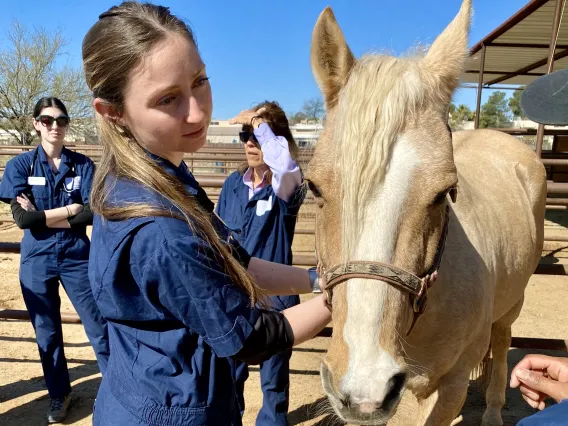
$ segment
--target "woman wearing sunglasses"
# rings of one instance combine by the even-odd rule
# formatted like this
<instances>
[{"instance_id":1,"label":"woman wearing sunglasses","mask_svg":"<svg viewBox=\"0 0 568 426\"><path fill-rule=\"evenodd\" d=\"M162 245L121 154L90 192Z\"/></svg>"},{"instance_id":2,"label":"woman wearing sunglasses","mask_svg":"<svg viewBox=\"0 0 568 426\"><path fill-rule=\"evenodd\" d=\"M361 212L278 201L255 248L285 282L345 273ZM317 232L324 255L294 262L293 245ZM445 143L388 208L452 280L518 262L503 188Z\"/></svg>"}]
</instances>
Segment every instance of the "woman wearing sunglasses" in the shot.
<instances>
[{"instance_id":1,"label":"woman wearing sunglasses","mask_svg":"<svg viewBox=\"0 0 568 426\"><path fill-rule=\"evenodd\" d=\"M101 372L105 372L109 354L107 326L96 305L89 283L88 275L89 241L85 228L92 223L93 216L88 205L95 164L87 157L64 148L64 140L70 120L65 106L58 98L48 97L39 100L34 109L33 125L41 141L36 149L19 155L8 162L0 186L0 200L11 204L12 213L16 223L24 232L21 247L20 282L23 295L35 332L46 384L51 401L48 417L48 423L58 423L65 419L70 400L71 387L64 350L60 312L59 281L61 282L81 319L88 337L94 349Z\"/></svg>"},{"instance_id":2,"label":"woman wearing sunglasses","mask_svg":"<svg viewBox=\"0 0 568 426\"><path fill-rule=\"evenodd\" d=\"M223 186L216 209L218 214L233 232L233 237L254 257L269 261L288 265L292 264L292 245L297 215L303 200L302 175L296 160L298 148L291 133L286 115L278 103L266 101L232 119L230 123L243 125L239 137L244 146L247 162L236 172L229 176ZM263 394L263 403L256 421L256 426L273 425L284 426L288 424L287 419L289 400L289 361L292 353L291 349L270 357L260 365L260 377ZM248 366L237 361L236 372L236 384L241 412L244 412L244 384L248 376ZM270 309L280 312L299 303L299 296L271 296Z\"/></svg>"}]
</instances>

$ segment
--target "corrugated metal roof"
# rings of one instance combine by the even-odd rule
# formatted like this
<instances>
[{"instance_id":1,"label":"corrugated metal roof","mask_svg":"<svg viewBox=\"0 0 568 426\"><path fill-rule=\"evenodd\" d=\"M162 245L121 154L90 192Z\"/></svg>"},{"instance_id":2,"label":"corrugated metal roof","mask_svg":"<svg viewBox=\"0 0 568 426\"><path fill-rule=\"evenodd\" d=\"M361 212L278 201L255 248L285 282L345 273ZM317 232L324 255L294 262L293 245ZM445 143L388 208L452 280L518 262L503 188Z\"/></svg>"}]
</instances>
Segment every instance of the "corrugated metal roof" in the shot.
<instances>
[{"instance_id":1,"label":"corrugated metal roof","mask_svg":"<svg viewBox=\"0 0 568 426\"><path fill-rule=\"evenodd\" d=\"M484 87L499 84L527 85L538 77L546 73L547 67L548 48L554 23L554 17L557 0L532 0L508 20L478 43L471 50L472 55L467 62L466 71L462 77L462 81L468 83L478 83L481 57L481 47L484 43L486 47L483 81ZM555 54L558 58L554 65L554 70L568 68L568 7L564 7Z\"/></svg>"}]
</instances>

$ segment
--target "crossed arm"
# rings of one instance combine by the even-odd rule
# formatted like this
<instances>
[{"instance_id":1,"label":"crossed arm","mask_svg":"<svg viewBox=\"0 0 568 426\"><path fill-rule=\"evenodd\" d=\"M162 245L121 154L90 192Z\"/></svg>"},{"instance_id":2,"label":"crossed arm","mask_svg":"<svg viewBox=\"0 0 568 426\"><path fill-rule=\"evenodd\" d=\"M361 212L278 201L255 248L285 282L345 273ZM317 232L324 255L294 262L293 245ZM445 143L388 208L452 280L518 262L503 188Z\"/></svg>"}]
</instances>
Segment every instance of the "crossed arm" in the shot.
<instances>
[{"instance_id":1,"label":"crossed arm","mask_svg":"<svg viewBox=\"0 0 568 426\"><path fill-rule=\"evenodd\" d=\"M18 227L22 229L49 228L71 228L74 226L85 226L92 223L92 213L88 205L83 205L76 203L66 206L48 210L38 211L32 202L24 193L15 198L10 201L12 214Z\"/></svg>"}]
</instances>

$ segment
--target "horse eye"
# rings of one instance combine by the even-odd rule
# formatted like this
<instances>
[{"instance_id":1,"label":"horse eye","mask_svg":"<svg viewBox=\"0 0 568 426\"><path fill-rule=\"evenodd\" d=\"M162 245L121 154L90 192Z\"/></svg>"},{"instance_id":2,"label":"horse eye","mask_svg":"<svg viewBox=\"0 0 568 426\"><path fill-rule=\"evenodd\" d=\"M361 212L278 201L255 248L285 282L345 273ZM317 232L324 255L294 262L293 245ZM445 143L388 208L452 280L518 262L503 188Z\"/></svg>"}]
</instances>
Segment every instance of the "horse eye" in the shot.
<instances>
[{"instance_id":1,"label":"horse eye","mask_svg":"<svg viewBox=\"0 0 568 426\"><path fill-rule=\"evenodd\" d=\"M443 203L444 202L449 191L449 189L439 193L435 198L432 203L434 205L439 205Z\"/></svg>"},{"instance_id":2,"label":"horse eye","mask_svg":"<svg viewBox=\"0 0 568 426\"><path fill-rule=\"evenodd\" d=\"M314 197L319 198L323 197L318 187L312 182L308 180L307 183L310 190L314 196Z\"/></svg>"}]
</instances>

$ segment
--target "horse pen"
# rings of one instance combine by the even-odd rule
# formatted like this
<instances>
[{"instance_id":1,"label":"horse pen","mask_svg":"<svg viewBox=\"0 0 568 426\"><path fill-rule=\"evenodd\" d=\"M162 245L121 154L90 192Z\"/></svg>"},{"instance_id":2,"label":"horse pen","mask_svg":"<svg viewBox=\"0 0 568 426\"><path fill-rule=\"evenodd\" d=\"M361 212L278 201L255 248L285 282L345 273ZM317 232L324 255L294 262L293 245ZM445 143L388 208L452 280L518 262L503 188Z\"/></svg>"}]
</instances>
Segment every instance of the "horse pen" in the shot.
<instances>
[{"instance_id":1,"label":"horse pen","mask_svg":"<svg viewBox=\"0 0 568 426\"><path fill-rule=\"evenodd\" d=\"M27 319L18 281L19 257L19 243L23 233L13 224L7 204L0 207L0 350L0 425L29 425L42 424L48 402L32 327ZM513 326L514 341L509 353L509 370L528 352L560 353L565 349L568 336L568 309L564 306L568 296L568 279L565 275L568 252L568 218L565 211L566 199L550 199L545 226L546 243L541 264L529 283L524 307L520 317ZM327 407L319 379L319 363L326 350L332 329L328 327L319 337L296 348L291 361L290 424L334 424L334 417ZM92 405L101 379L92 350L71 304L65 294L61 291L65 346L74 392L74 406L67 424L86 425L91 423ZM226 177L245 159L241 149L209 147L198 154L187 156L185 160L214 202ZM293 248L295 265L306 267L315 264L313 228L314 206L312 198L309 193L299 215ZM472 382L465 405L458 424L467 425L479 424L485 403L481 389ZM247 409L244 419L245 425L252 425L261 403L262 396L258 382L258 369L253 367L246 388ZM508 390L503 416L506 425L512 425L532 411L521 398L518 391ZM0 147L0 174L7 158L32 147ZM96 162L100 156L100 148L96 146L79 146L72 148L91 156ZM549 182L550 197L567 189L562 185ZM301 167L306 167L311 155L311 150L302 150L300 158ZM553 153L545 153L546 163L554 166ZM558 153L555 158L564 156Z\"/></svg>"}]
</instances>

